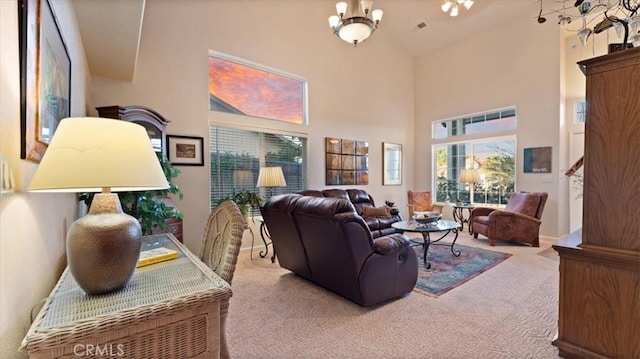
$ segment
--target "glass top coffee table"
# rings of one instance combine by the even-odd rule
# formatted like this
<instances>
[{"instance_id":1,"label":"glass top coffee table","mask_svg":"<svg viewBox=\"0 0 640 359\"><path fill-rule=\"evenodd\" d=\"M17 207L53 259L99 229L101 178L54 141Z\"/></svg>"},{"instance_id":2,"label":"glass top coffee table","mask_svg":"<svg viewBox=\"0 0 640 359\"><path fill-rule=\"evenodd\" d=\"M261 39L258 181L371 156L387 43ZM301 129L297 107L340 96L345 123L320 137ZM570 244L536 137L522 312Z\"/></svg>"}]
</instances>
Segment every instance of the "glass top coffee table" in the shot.
<instances>
[{"instance_id":1,"label":"glass top coffee table","mask_svg":"<svg viewBox=\"0 0 640 359\"><path fill-rule=\"evenodd\" d=\"M421 224L412 219L408 221L393 222L392 227L403 232L410 232L421 233L423 237L423 241L420 243L423 247L423 262L428 270L431 266L427 259L427 254L430 245L440 241L450 233L453 232L455 236L452 243L450 245L451 251L454 256L460 256L461 252L458 250L454 250L454 245L458 237L458 229L462 227L459 223L452 221L442 220L429 224ZM441 237L432 241L430 237L430 233L436 233L436 232L440 233L444 232Z\"/></svg>"}]
</instances>

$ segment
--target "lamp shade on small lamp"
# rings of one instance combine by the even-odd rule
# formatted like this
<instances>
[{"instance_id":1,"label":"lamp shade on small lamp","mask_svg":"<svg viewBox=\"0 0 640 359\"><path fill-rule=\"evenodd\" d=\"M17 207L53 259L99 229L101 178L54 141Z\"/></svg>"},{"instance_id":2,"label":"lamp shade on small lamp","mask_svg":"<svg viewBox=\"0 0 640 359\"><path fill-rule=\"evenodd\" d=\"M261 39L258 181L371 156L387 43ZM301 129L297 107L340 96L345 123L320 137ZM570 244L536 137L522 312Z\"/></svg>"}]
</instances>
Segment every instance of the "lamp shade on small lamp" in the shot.
<instances>
[{"instance_id":1,"label":"lamp shade on small lamp","mask_svg":"<svg viewBox=\"0 0 640 359\"><path fill-rule=\"evenodd\" d=\"M272 188L277 187L286 187L286 182L281 166L273 166L271 167L264 167L260 168L256 187L263 187L271 189L269 195L271 196Z\"/></svg>"},{"instance_id":2,"label":"lamp shade on small lamp","mask_svg":"<svg viewBox=\"0 0 640 359\"><path fill-rule=\"evenodd\" d=\"M474 188L473 184L480 182L480 176L478 170L471 168L473 169L462 169L459 178L458 182L463 183L470 184L470 202L473 203L474 201Z\"/></svg>"},{"instance_id":3,"label":"lamp shade on small lamp","mask_svg":"<svg viewBox=\"0 0 640 359\"><path fill-rule=\"evenodd\" d=\"M124 213L117 195L110 192L153 190L165 189L169 186L146 131L142 126L130 122L99 118L66 118L61 121L28 187L28 191L47 192L103 192L95 195L87 215L75 221L69 229L66 240L67 258L70 271L79 286L88 294L104 294L123 288L129 281L135 270L140 252L142 231L138 220Z\"/></svg>"},{"instance_id":4,"label":"lamp shade on small lamp","mask_svg":"<svg viewBox=\"0 0 640 359\"><path fill-rule=\"evenodd\" d=\"M257 187L265 187L269 188L278 187L286 187L286 182L281 166L275 166L273 167L264 167L260 168L260 170L257 183Z\"/></svg>"},{"instance_id":5,"label":"lamp shade on small lamp","mask_svg":"<svg viewBox=\"0 0 640 359\"><path fill-rule=\"evenodd\" d=\"M475 169L462 169L458 181L461 183L475 183L480 182L480 176L477 170Z\"/></svg>"}]
</instances>

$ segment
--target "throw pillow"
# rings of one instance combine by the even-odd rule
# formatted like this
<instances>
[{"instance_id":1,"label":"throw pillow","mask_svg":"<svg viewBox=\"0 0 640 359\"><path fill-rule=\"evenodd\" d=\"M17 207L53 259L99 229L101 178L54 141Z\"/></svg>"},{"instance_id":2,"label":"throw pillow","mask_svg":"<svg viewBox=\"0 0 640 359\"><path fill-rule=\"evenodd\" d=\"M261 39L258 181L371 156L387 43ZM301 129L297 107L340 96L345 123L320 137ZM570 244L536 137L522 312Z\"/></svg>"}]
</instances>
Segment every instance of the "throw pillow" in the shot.
<instances>
[{"instance_id":1,"label":"throw pillow","mask_svg":"<svg viewBox=\"0 0 640 359\"><path fill-rule=\"evenodd\" d=\"M385 207L373 207L365 206L367 207L363 207L363 217L367 218L368 217L391 217L391 214L389 208Z\"/></svg>"}]
</instances>

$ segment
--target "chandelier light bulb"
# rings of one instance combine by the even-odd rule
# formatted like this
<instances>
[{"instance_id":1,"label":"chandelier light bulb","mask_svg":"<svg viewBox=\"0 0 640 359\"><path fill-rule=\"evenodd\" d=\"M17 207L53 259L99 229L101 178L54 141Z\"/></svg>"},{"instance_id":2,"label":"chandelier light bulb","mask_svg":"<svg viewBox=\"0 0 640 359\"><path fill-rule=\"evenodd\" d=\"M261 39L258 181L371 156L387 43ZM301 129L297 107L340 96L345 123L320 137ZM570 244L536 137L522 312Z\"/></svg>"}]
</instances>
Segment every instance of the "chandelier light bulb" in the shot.
<instances>
[{"instance_id":1,"label":"chandelier light bulb","mask_svg":"<svg viewBox=\"0 0 640 359\"><path fill-rule=\"evenodd\" d=\"M371 10L373 0L362 0L361 3L362 10L364 11L365 16L368 15Z\"/></svg>"},{"instance_id":2,"label":"chandelier light bulb","mask_svg":"<svg viewBox=\"0 0 640 359\"><path fill-rule=\"evenodd\" d=\"M631 34L636 35L640 29L640 15L635 15L630 18L628 23L629 29Z\"/></svg>"},{"instance_id":3,"label":"chandelier light bulb","mask_svg":"<svg viewBox=\"0 0 640 359\"><path fill-rule=\"evenodd\" d=\"M328 18L329 24L332 28L334 28L340 23L340 19L337 15L333 15Z\"/></svg>"},{"instance_id":4,"label":"chandelier light bulb","mask_svg":"<svg viewBox=\"0 0 640 359\"><path fill-rule=\"evenodd\" d=\"M460 7L463 6L468 10L473 6L474 2L473 0L444 0L441 6L442 11L446 13L453 17L458 16Z\"/></svg>"},{"instance_id":5,"label":"chandelier light bulb","mask_svg":"<svg viewBox=\"0 0 640 359\"><path fill-rule=\"evenodd\" d=\"M452 17L454 17L458 15L458 6L457 4L453 6L451 10L450 15Z\"/></svg>"},{"instance_id":6,"label":"chandelier light bulb","mask_svg":"<svg viewBox=\"0 0 640 359\"><path fill-rule=\"evenodd\" d=\"M336 5L336 10L339 16L342 17L346 14L347 9L348 5L346 2L338 2Z\"/></svg>"},{"instance_id":7,"label":"chandelier light bulb","mask_svg":"<svg viewBox=\"0 0 640 359\"><path fill-rule=\"evenodd\" d=\"M614 27L617 37L620 38L623 36L624 26L623 24L619 22L615 22L614 25Z\"/></svg>"},{"instance_id":8,"label":"chandelier light bulb","mask_svg":"<svg viewBox=\"0 0 640 359\"><path fill-rule=\"evenodd\" d=\"M587 42L589 38L592 33L592 30L589 28L584 28L577 33L579 34L577 34L583 46L586 46Z\"/></svg>"},{"instance_id":9,"label":"chandelier light bulb","mask_svg":"<svg viewBox=\"0 0 640 359\"><path fill-rule=\"evenodd\" d=\"M371 13L372 19L377 25L381 20L383 15L383 11L380 9L376 9Z\"/></svg>"}]
</instances>

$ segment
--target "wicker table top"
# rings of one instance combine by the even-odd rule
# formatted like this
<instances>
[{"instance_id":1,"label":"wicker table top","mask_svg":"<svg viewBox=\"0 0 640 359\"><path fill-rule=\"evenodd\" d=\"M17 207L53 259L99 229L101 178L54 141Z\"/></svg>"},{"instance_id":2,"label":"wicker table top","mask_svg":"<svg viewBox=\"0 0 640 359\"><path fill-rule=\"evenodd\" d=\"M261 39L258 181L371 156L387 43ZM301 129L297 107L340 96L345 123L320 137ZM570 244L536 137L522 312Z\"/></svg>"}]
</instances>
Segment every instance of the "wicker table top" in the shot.
<instances>
[{"instance_id":1,"label":"wicker table top","mask_svg":"<svg viewBox=\"0 0 640 359\"><path fill-rule=\"evenodd\" d=\"M23 340L21 349L31 350L55 337L59 345L70 333L74 333L74 340L78 339L77 334L86 331L87 335L102 331L107 331L113 326L132 319L137 320L159 315L182 305L204 305L208 303L220 301L231 296L231 287L170 234L162 234L143 237L143 250L158 247L165 247L179 251L179 258L135 269L134 276L124 289L109 294L93 296L87 294L79 287L67 267Z\"/></svg>"}]
</instances>

